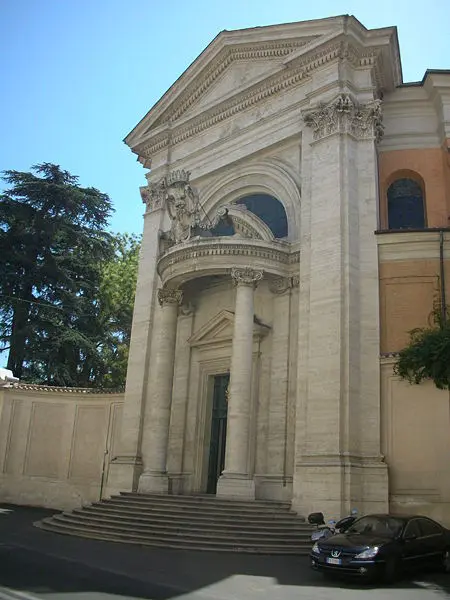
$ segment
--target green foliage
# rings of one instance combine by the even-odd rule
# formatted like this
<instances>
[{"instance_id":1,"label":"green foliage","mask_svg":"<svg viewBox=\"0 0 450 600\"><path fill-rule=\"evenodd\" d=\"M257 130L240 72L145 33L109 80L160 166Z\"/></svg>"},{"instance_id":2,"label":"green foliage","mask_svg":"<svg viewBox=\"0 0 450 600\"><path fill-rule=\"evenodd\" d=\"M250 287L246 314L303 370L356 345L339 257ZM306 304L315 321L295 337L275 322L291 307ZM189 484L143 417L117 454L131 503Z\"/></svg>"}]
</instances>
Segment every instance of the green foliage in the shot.
<instances>
[{"instance_id":1,"label":"green foliage","mask_svg":"<svg viewBox=\"0 0 450 600\"><path fill-rule=\"evenodd\" d=\"M34 173L6 171L3 178L10 187L0 199L0 348L9 350L8 367L22 380L53 385L83 386L123 385L125 380L127 347L129 341L134 290L129 292L135 280L138 239L128 236L115 236L105 231L113 209L108 196L93 188L83 188L78 185L78 179L56 165L45 163L32 168ZM126 275L126 265L131 268Z\"/></svg>"},{"instance_id":2,"label":"green foliage","mask_svg":"<svg viewBox=\"0 0 450 600\"><path fill-rule=\"evenodd\" d=\"M99 318L105 333L100 351L104 363L108 368L99 379L102 387L119 387L125 384L135 294L140 246L140 237L127 234L119 234L113 239L115 251L114 257L105 263L102 269L102 275L99 290Z\"/></svg>"},{"instance_id":3,"label":"green foliage","mask_svg":"<svg viewBox=\"0 0 450 600\"><path fill-rule=\"evenodd\" d=\"M433 313L433 325L427 328L418 328L410 332L410 340L408 346L401 351L394 367L394 373L401 378L413 384L419 384L425 380L432 380L438 389L450 389L450 321L444 313L439 302L435 302Z\"/></svg>"}]
</instances>

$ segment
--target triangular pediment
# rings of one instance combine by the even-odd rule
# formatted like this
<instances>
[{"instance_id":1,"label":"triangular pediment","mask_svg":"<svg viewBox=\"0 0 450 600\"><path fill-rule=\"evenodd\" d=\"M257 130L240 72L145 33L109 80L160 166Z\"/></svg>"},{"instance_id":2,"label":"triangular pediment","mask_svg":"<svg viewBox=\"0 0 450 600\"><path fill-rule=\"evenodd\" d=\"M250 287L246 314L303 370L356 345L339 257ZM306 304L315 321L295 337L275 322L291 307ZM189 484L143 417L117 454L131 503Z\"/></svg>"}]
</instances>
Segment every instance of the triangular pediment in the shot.
<instances>
[{"instance_id":1,"label":"triangular pediment","mask_svg":"<svg viewBox=\"0 0 450 600\"><path fill-rule=\"evenodd\" d=\"M251 87L256 81L272 75L277 71L281 72L285 69L284 62L322 37L327 37L333 32L342 29L342 17L332 18L231 31L222 31L184 72L125 139L126 143L133 148L150 133L154 135L164 128L164 124L173 123L204 105L211 105L211 100L223 98L229 93L245 90L246 86Z\"/></svg>"},{"instance_id":2,"label":"triangular pediment","mask_svg":"<svg viewBox=\"0 0 450 600\"><path fill-rule=\"evenodd\" d=\"M188 343L192 346L196 346L207 345L232 341L235 316L233 312L226 310L222 310L199 329L189 338ZM269 331L269 327L261 324L254 320L253 335L259 337L265 335Z\"/></svg>"},{"instance_id":3,"label":"triangular pediment","mask_svg":"<svg viewBox=\"0 0 450 600\"><path fill-rule=\"evenodd\" d=\"M232 62L208 89L201 94L193 105L186 110L186 115L196 113L200 111L205 110L235 95L238 90L243 91L270 75L278 71L282 68L282 60L276 56L272 58L255 60L235 58ZM180 113L184 107L180 107ZM238 57L240 53L236 53Z\"/></svg>"},{"instance_id":4,"label":"triangular pediment","mask_svg":"<svg viewBox=\"0 0 450 600\"><path fill-rule=\"evenodd\" d=\"M362 52L361 56L367 61L366 54L372 56L371 52L379 53L382 46L386 54L380 64L389 65L391 56L398 63L395 42L396 36L394 28L368 30L353 17L341 16L325 19L221 32L186 70L124 140L139 156L144 165L151 156L169 143L176 144L251 105L255 102L263 101L273 94L283 93L291 86L297 85L314 70L338 55L344 40L351 40L352 52ZM392 82L388 82L387 88L392 87Z\"/></svg>"}]
</instances>

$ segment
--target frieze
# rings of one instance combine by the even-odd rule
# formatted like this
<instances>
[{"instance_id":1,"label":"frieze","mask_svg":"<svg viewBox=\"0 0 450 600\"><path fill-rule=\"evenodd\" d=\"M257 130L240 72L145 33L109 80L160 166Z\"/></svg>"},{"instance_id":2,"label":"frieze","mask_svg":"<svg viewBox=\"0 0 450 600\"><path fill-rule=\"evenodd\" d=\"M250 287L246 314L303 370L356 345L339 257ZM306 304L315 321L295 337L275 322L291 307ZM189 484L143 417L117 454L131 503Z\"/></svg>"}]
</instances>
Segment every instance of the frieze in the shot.
<instances>
[{"instance_id":1,"label":"frieze","mask_svg":"<svg viewBox=\"0 0 450 600\"><path fill-rule=\"evenodd\" d=\"M348 133L357 138L375 138L376 142L380 140L383 134L382 115L381 100L375 100L364 105L359 104L355 101L347 94L341 94L329 104L320 104L315 108L307 110L303 112L303 118L306 125L312 128L314 140L318 140L336 133Z\"/></svg>"},{"instance_id":2,"label":"frieze","mask_svg":"<svg viewBox=\"0 0 450 600\"><path fill-rule=\"evenodd\" d=\"M194 258L196 259L205 257L226 256L246 256L280 263L284 265L290 264L290 258L289 251L284 251L271 247L252 246L248 244L208 242L207 244L184 247L176 250L172 250L162 256L158 264L158 272L161 274L169 267Z\"/></svg>"},{"instance_id":3,"label":"frieze","mask_svg":"<svg viewBox=\"0 0 450 600\"><path fill-rule=\"evenodd\" d=\"M238 286L243 285L256 287L259 281L261 281L263 277L263 271L261 270L254 269L250 267L245 267L241 268L237 267L233 267L231 271L231 275L234 285Z\"/></svg>"}]
</instances>

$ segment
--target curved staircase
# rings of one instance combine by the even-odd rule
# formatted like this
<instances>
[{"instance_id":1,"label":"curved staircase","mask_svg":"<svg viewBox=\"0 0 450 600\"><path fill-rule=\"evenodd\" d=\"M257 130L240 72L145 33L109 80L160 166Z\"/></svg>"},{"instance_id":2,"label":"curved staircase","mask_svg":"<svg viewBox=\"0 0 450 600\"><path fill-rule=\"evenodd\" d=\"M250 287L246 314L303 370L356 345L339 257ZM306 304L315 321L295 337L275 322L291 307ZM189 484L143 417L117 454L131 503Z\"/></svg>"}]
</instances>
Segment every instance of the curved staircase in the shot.
<instances>
[{"instance_id":1,"label":"curved staircase","mask_svg":"<svg viewBox=\"0 0 450 600\"><path fill-rule=\"evenodd\" d=\"M249 502L219 499L213 496L187 496L139 494L130 492L121 494L79 509L61 513L37 522L35 526L51 532L102 540L170 548L269 554L308 554L311 547L310 537L312 528L300 517L291 511L288 503L255 501Z\"/></svg>"}]
</instances>

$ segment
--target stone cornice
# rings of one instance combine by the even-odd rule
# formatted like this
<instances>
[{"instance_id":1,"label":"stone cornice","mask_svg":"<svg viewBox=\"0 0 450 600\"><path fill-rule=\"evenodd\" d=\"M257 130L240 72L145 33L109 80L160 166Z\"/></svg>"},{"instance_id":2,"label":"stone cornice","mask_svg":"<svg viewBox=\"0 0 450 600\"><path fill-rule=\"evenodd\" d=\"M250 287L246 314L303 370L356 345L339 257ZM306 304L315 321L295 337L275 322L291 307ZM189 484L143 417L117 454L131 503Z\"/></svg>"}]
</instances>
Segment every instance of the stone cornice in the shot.
<instances>
[{"instance_id":1,"label":"stone cornice","mask_svg":"<svg viewBox=\"0 0 450 600\"><path fill-rule=\"evenodd\" d=\"M397 361L400 355L400 352L396 351L398 352L388 352L380 353L379 360L380 358L380 364L382 365L386 365L393 366Z\"/></svg>"},{"instance_id":2,"label":"stone cornice","mask_svg":"<svg viewBox=\"0 0 450 600\"><path fill-rule=\"evenodd\" d=\"M7 390L22 391L30 391L44 393L59 393L75 395L117 395L125 393L123 389L98 389L90 388L68 387L62 387L33 384L19 383L21 384L12 384Z\"/></svg>"},{"instance_id":3,"label":"stone cornice","mask_svg":"<svg viewBox=\"0 0 450 600\"><path fill-rule=\"evenodd\" d=\"M168 146L177 144L257 104L265 101L273 96L287 91L303 82L313 71L329 62L339 59L347 60L357 67L366 66L374 69L374 76L379 86L383 86L381 63L381 48L363 48L337 38L324 47L320 47L298 57L288 68L269 77L262 82L258 83L227 100L182 123L177 126L176 122L195 102L200 91L204 92L211 84L201 83L197 84L196 92L187 99L167 118L162 129L147 141L138 145L135 150L145 162L153 155ZM223 71L229 63L222 68L221 63L214 68ZM181 106L185 107L180 114Z\"/></svg>"},{"instance_id":4,"label":"stone cornice","mask_svg":"<svg viewBox=\"0 0 450 600\"><path fill-rule=\"evenodd\" d=\"M439 230L422 230L420 231L398 231L378 232L376 238L380 263L395 261L412 261L432 259L439 260L439 245L440 235ZM446 230L444 233L444 260L450 260L450 231Z\"/></svg>"},{"instance_id":5,"label":"stone cornice","mask_svg":"<svg viewBox=\"0 0 450 600\"><path fill-rule=\"evenodd\" d=\"M303 39L261 43L227 48L210 66L205 72L200 81L194 81L192 85L187 88L185 96L176 101L166 114L161 115L161 120L173 122L179 119L211 86L215 81L227 68L232 63L236 61L244 61L266 59L278 59L287 56L297 49L307 44L309 39Z\"/></svg>"}]
</instances>

